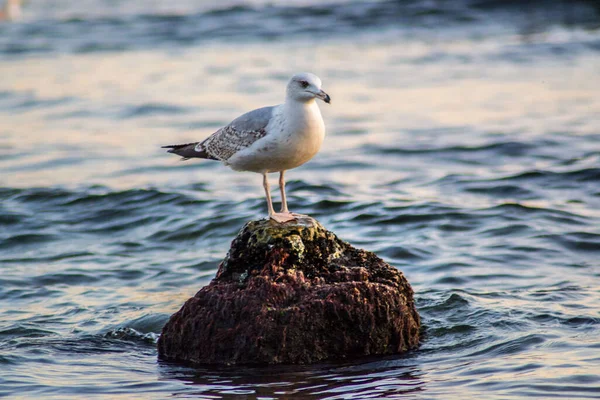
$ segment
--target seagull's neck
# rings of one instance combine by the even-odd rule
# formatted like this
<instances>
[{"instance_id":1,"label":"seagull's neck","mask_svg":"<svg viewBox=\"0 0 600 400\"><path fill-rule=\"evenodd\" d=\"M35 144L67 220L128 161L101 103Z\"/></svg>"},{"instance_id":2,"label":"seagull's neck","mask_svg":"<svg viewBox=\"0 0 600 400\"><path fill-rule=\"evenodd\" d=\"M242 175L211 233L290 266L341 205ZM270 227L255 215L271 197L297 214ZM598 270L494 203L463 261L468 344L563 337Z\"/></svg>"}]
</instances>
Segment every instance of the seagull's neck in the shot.
<instances>
[{"instance_id":1,"label":"seagull's neck","mask_svg":"<svg viewBox=\"0 0 600 400\"><path fill-rule=\"evenodd\" d=\"M321 117L320 110L314 98L308 101L299 101L288 97L283 105L283 110L286 118L293 119L299 118L304 119L308 119L317 117L319 118Z\"/></svg>"}]
</instances>

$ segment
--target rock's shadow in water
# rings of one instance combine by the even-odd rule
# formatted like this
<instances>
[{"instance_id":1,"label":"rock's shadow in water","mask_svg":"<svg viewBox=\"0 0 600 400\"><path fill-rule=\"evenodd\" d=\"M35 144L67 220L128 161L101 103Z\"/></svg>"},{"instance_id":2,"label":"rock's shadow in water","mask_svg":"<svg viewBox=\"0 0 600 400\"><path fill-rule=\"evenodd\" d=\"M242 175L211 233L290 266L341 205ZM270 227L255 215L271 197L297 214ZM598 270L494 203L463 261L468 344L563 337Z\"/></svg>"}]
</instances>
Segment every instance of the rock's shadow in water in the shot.
<instances>
[{"instance_id":1,"label":"rock's shadow in water","mask_svg":"<svg viewBox=\"0 0 600 400\"><path fill-rule=\"evenodd\" d=\"M417 367L410 353L404 356L394 356L375 358L366 357L352 362L329 363L310 365L293 365L252 367L246 366L215 367L211 366L201 367L187 367L159 360L159 379L178 380L197 389L185 393L201 396L214 396L218 398L234 394L271 397L279 399L302 398L326 399L331 398L358 399L370 397L385 398L426 391L427 380L423 371Z\"/></svg>"}]
</instances>

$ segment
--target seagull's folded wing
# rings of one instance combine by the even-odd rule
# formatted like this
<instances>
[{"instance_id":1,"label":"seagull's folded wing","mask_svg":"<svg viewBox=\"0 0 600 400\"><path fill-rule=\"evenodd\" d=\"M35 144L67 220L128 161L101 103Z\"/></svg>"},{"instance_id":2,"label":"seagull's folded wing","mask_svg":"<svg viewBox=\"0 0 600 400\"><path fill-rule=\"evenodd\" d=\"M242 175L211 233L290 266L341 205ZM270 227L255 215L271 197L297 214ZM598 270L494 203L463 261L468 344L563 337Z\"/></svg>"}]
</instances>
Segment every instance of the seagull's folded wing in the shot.
<instances>
[{"instance_id":1,"label":"seagull's folded wing","mask_svg":"<svg viewBox=\"0 0 600 400\"><path fill-rule=\"evenodd\" d=\"M226 161L233 155L239 151L252 145L253 143L267 135L266 128L273 114L274 107L264 107L244 114L233 121L225 127L219 130L202 142L196 146L196 151L200 151L205 152L211 156L222 161Z\"/></svg>"}]
</instances>

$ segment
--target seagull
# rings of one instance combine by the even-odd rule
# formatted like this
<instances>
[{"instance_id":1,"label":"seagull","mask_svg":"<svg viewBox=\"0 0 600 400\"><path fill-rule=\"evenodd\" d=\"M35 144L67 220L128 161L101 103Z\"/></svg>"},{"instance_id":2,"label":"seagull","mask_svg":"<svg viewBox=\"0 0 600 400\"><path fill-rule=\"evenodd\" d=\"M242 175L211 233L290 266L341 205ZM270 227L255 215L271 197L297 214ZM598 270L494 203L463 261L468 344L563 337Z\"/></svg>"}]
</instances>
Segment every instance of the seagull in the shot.
<instances>
[{"instance_id":1,"label":"seagull","mask_svg":"<svg viewBox=\"0 0 600 400\"><path fill-rule=\"evenodd\" d=\"M22 13L21 8L21 0L6 0L6 1L3 7L0 11L0 21L5 20L11 21L12 20L16 20L20 18Z\"/></svg>"},{"instance_id":2,"label":"seagull","mask_svg":"<svg viewBox=\"0 0 600 400\"><path fill-rule=\"evenodd\" d=\"M319 150L325 137L325 125L315 99L320 99L329 104L331 100L330 96L321 89L321 80L313 73L300 73L293 76L287 84L285 102L279 105L260 108L242 115L201 142L164 146L171 153L177 154L185 159L196 158L217 160L237 171L249 171L262 174L267 203L269 217L279 223L283 223L295 220L297 214L292 214L288 209L285 188L284 171L298 167L310 160ZM279 172L279 186L282 200L280 213L275 212L272 203L268 174Z\"/></svg>"}]
</instances>

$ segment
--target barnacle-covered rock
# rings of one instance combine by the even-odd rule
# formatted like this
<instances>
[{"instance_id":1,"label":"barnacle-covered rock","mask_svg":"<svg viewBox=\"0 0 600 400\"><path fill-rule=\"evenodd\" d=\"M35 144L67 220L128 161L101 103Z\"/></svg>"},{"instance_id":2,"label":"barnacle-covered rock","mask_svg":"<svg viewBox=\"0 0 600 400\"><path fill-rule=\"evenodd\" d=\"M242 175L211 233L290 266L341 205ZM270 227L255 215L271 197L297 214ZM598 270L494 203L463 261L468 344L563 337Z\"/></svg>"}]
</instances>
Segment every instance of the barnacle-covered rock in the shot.
<instances>
[{"instance_id":1,"label":"barnacle-covered rock","mask_svg":"<svg viewBox=\"0 0 600 400\"><path fill-rule=\"evenodd\" d=\"M367 355L402 353L417 346L419 342L420 319L414 304L412 289L403 274L370 252L354 248L323 227L314 219L303 215L298 220L282 224L269 220L252 221L246 224L233 241L228 254L219 267L216 278L186 302L164 327L158 343L159 357L168 360L207 364L264 363L311 363L328 359L345 359Z\"/></svg>"}]
</instances>

